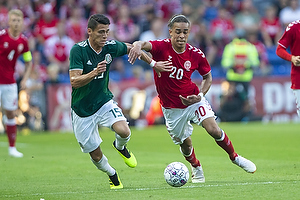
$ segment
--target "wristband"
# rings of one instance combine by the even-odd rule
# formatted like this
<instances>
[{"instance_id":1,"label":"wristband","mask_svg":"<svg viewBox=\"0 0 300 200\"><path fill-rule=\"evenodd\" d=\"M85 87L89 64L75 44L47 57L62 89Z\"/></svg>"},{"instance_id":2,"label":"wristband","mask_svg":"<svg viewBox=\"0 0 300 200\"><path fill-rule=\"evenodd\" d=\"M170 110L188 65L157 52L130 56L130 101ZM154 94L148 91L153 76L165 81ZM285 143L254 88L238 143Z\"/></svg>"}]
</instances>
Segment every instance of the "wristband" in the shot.
<instances>
[{"instance_id":1,"label":"wristband","mask_svg":"<svg viewBox=\"0 0 300 200\"><path fill-rule=\"evenodd\" d=\"M155 65L156 63L157 62L152 59L151 63L149 65L153 68Z\"/></svg>"},{"instance_id":2,"label":"wristband","mask_svg":"<svg viewBox=\"0 0 300 200\"><path fill-rule=\"evenodd\" d=\"M202 92L201 92L197 95L201 97L202 100L204 96Z\"/></svg>"}]
</instances>

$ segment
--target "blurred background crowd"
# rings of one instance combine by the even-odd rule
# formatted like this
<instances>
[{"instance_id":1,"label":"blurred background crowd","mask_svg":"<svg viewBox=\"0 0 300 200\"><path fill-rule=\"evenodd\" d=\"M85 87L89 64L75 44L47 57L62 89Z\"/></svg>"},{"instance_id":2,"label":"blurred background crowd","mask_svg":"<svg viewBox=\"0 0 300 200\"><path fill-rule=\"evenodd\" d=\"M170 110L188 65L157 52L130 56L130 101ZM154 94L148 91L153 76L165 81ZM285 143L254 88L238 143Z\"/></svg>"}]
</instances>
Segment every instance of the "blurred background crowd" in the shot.
<instances>
[{"instance_id":1,"label":"blurred background crowd","mask_svg":"<svg viewBox=\"0 0 300 200\"><path fill-rule=\"evenodd\" d=\"M28 89L19 93L20 105L18 120L18 125L34 130L46 130L49 126L47 118L48 113L47 104L49 104L47 88L49 85L62 84L69 84L68 72L69 68L69 52L74 44L87 38L86 31L88 17L93 14L100 13L107 15L111 21L109 38L131 43L137 40L150 40L163 39L168 37L167 23L170 17L175 14L185 14L191 22L191 31L188 42L204 52L212 68L213 78L221 78L225 77L226 72L222 66L222 57L225 46L238 36L244 38L256 46L260 60L259 69L255 71L255 76L289 76L290 70L290 64L276 56L275 52L277 43L288 23L300 19L300 5L299 0L0 0L0 29L7 28L7 14L10 9L17 8L23 11L25 19L24 34L28 37L31 51L33 55L33 70L27 85ZM110 79L115 88L123 81L138 80L142 82L152 82L152 72L151 67L141 61L131 66L127 61L127 56L114 60L110 70ZM20 80L24 71L24 65L20 57L16 67L16 79ZM64 119L58 117L59 110L52 115L57 115L53 123L58 123ZM59 109L69 109L68 102ZM193 78L200 79L196 74Z\"/></svg>"}]
</instances>

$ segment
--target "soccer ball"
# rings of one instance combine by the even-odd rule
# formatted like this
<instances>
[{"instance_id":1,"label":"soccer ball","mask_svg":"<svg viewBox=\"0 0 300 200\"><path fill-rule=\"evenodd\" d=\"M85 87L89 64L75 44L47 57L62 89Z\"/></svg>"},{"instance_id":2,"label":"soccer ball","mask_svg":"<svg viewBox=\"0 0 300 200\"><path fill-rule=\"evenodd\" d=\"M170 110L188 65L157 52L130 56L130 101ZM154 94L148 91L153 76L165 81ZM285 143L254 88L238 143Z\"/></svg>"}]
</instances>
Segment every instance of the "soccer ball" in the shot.
<instances>
[{"instance_id":1,"label":"soccer ball","mask_svg":"<svg viewBox=\"0 0 300 200\"><path fill-rule=\"evenodd\" d=\"M164 173L164 177L167 183L172 186L175 187L180 187L186 184L189 178L189 171L188 169L183 163L179 162L172 162L165 168Z\"/></svg>"}]
</instances>

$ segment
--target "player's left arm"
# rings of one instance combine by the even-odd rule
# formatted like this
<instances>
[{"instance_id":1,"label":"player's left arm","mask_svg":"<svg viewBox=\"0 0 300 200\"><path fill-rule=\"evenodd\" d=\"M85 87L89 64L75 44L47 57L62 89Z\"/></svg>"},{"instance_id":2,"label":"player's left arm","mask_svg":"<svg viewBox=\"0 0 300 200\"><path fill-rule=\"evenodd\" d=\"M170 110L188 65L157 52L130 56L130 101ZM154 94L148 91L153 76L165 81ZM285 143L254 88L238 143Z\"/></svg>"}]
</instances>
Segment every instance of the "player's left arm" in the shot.
<instances>
[{"instance_id":1,"label":"player's left arm","mask_svg":"<svg viewBox=\"0 0 300 200\"><path fill-rule=\"evenodd\" d=\"M207 74L203 76L203 79L201 83L200 89L200 93L202 92L204 96L206 93L207 93L211 86L212 82L212 75L210 71L208 74L207 72Z\"/></svg>"},{"instance_id":2,"label":"player's left arm","mask_svg":"<svg viewBox=\"0 0 300 200\"><path fill-rule=\"evenodd\" d=\"M29 77L32 70L32 55L30 51L26 51L28 52L23 53L23 57L25 64L25 72L21 81L20 84L21 89L25 89L26 87L26 82Z\"/></svg>"},{"instance_id":3,"label":"player's left arm","mask_svg":"<svg viewBox=\"0 0 300 200\"><path fill-rule=\"evenodd\" d=\"M207 93L212 83L212 77L211 72L210 72L203 76L203 79L201 83L200 89L200 93L197 95L190 95L186 97L186 98L181 95L179 95L179 99L180 98L182 103L187 106L191 105L198 102L202 100L203 96Z\"/></svg>"}]
</instances>

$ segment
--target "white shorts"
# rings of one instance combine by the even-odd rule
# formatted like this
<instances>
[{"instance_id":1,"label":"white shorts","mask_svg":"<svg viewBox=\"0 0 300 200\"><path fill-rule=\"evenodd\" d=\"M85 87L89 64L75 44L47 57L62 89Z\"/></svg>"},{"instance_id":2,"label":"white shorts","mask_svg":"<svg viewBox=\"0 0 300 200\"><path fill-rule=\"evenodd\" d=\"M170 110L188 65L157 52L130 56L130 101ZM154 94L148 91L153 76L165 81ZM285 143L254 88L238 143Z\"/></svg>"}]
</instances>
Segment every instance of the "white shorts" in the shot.
<instances>
[{"instance_id":1,"label":"white shorts","mask_svg":"<svg viewBox=\"0 0 300 200\"><path fill-rule=\"evenodd\" d=\"M293 89L293 92L295 96L296 101L297 113L300 118L300 89Z\"/></svg>"},{"instance_id":2,"label":"white shorts","mask_svg":"<svg viewBox=\"0 0 300 200\"><path fill-rule=\"evenodd\" d=\"M11 84L0 84L0 106L2 103L2 107L5 111L6 110L12 111L17 110L18 106L18 91L17 84L15 83Z\"/></svg>"},{"instance_id":3,"label":"white shorts","mask_svg":"<svg viewBox=\"0 0 300 200\"><path fill-rule=\"evenodd\" d=\"M120 121L127 121L122 112L122 111L112 99L105 104L94 114L90 116L86 117L81 117L76 114L73 110L71 110L72 124L74 133L77 140L81 148L82 152L87 153L91 152L99 146L102 141L100 137L98 129L98 124L105 127L112 128L113 123Z\"/></svg>"},{"instance_id":4,"label":"white shorts","mask_svg":"<svg viewBox=\"0 0 300 200\"><path fill-rule=\"evenodd\" d=\"M184 109L177 109L173 108L169 109L162 108L163 113L166 121L166 126L169 133L172 139L175 144L182 144L185 139L192 135L193 127L190 122L191 121L192 121L198 125L201 125L202 121L207 118L211 117L215 117L214 113L211 108L210 104L208 102L204 97L200 102L191 105Z\"/></svg>"}]
</instances>

